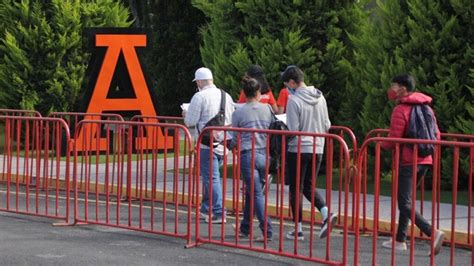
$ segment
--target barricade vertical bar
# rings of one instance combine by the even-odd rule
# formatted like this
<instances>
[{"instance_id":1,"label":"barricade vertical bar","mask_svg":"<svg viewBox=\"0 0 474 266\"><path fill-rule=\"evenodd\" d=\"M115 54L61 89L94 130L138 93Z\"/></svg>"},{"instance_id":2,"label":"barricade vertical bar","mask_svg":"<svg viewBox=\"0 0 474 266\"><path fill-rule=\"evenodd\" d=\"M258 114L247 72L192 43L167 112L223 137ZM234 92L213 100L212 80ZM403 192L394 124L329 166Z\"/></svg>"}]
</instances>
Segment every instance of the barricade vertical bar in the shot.
<instances>
[{"instance_id":1,"label":"barricade vertical bar","mask_svg":"<svg viewBox=\"0 0 474 266\"><path fill-rule=\"evenodd\" d=\"M456 215L457 193L458 187L459 165L459 147L454 147L453 156L453 187L452 204L451 237L451 241L450 246L451 244L450 257L450 265L455 265L455 248L454 241L456 230L455 232Z\"/></svg>"},{"instance_id":2,"label":"barricade vertical bar","mask_svg":"<svg viewBox=\"0 0 474 266\"><path fill-rule=\"evenodd\" d=\"M375 173L374 178L375 182L374 189L374 211L373 234L373 244L372 242L373 248L373 264L377 264L377 244L378 232L379 210L380 182L380 144L378 143L376 144L375 157Z\"/></svg>"},{"instance_id":3,"label":"barricade vertical bar","mask_svg":"<svg viewBox=\"0 0 474 266\"><path fill-rule=\"evenodd\" d=\"M328 139L327 142L327 152L326 175L326 200L328 207L328 217L330 217L332 209L331 206L332 187L333 169L333 162L334 156L333 152L334 150L333 143L332 139ZM330 233L332 229L331 227L331 223L327 223L328 229L328 235L326 238L326 259L329 260L330 256Z\"/></svg>"},{"instance_id":4,"label":"barricade vertical bar","mask_svg":"<svg viewBox=\"0 0 474 266\"><path fill-rule=\"evenodd\" d=\"M310 222L310 239L309 243L310 251L309 256L313 258L313 246L314 236L313 231L314 233L315 211L315 200L314 193L316 192L317 186L317 172L316 174L317 160L318 160L316 152L316 138L314 135L313 140L312 160L311 183L311 190L313 194L311 198L311 206L310 215L311 213ZM328 256L326 256L327 260ZM328 213L330 213L329 210Z\"/></svg>"},{"instance_id":5,"label":"barricade vertical bar","mask_svg":"<svg viewBox=\"0 0 474 266\"><path fill-rule=\"evenodd\" d=\"M226 194L227 172L227 150L224 146L223 151L223 168L222 187L222 192L223 190L222 197L222 205L223 211L222 209L222 214L223 218L226 214L225 211ZM223 243L224 239L224 230L225 226L221 226L221 240ZM224 138L223 142L225 147L226 146L227 140L227 135L228 134L224 133Z\"/></svg>"},{"instance_id":6,"label":"barricade vertical bar","mask_svg":"<svg viewBox=\"0 0 474 266\"><path fill-rule=\"evenodd\" d=\"M391 231L392 241L396 241L396 213L397 209L398 187L399 181L400 157L400 146L396 145L393 158L394 158L394 162L392 165L393 177L392 181L394 185L392 185L392 197L391 203L392 201L391 212ZM391 254L391 265L395 265L395 245L392 245Z\"/></svg>"},{"instance_id":7,"label":"barricade vertical bar","mask_svg":"<svg viewBox=\"0 0 474 266\"><path fill-rule=\"evenodd\" d=\"M417 164L418 158L418 146L416 143L414 146L413 144L412 163L413 161L412 168L412 185L411 183L412 188L411 195L411 209L410 218L412 222L411 221L410 234L410 265L413 266L414 264L414 254L415 232L415 219L417 192L417 184L418 162Z\"/></svg>"}]
</instances>

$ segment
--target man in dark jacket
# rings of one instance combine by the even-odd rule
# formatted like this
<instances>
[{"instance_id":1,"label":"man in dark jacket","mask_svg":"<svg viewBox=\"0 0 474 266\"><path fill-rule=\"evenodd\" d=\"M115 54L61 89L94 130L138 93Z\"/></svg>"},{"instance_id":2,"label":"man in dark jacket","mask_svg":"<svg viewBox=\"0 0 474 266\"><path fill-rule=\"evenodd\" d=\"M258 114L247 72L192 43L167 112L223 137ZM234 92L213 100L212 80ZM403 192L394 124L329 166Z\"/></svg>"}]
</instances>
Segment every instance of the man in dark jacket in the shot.
<instances>
[{"instance_id":1,"label":"man in dark jacket","mask_svg":"<svg viewBox=\"0 0 474 266\"><path fill-rule=\"evenodd\" d=\"M389 100L394 100L396 103L391 116L390 129L388 137L399 138L403 138L407 136L409 126L411 110L414 104L430 104L432 99L427 95L417 92L413 92L415 86L415 82L413 77L407 74L403 74L397 76L392 79L391 86L387 92ZM406 242L405 244L409 220L411 219L412 205L411 201L412 189L412 182L413 148L409 145L401 145L397 200L400 212L398 228L395 241L395 250L407 250ZM417 156L417 179L424 177L433 164L433 160L431 155L424 157ZM432 229L431 224L420 214L415 210L415 224L426 236L431 236ZM442 245L444 238L444 234L441 230L436 230L433 240L435 254L438 254ZM383 142L382 147L386 149L394 149L395 143L391 142ZM392 248L393 240L390 240L383 243L383 247ZM440 138L439 130L437 130L437 138Z\"/></svg>"}]
</instances>

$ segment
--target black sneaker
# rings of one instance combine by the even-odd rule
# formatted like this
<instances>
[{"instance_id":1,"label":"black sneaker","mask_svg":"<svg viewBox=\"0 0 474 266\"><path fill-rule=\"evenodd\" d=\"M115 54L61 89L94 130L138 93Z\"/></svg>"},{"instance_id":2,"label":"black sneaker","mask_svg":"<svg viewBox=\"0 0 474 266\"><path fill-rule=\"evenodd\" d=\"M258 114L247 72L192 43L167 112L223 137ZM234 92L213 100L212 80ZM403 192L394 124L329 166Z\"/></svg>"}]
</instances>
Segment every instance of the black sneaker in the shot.
<instances>
[{"instance_id":1,"label":"black sneaker","mask_svg":"<svg viewBox=\"0 0 474 266\"><path fill-rule=\"evenodd\" d=\"M337 220L337 214L331 213L329 217L325 220L324 221L321 227L321 230L319 236L320 238L324 238L327 236L328 232L328 220L331 225L331 232Z\"/></svg>"}]
</instances>

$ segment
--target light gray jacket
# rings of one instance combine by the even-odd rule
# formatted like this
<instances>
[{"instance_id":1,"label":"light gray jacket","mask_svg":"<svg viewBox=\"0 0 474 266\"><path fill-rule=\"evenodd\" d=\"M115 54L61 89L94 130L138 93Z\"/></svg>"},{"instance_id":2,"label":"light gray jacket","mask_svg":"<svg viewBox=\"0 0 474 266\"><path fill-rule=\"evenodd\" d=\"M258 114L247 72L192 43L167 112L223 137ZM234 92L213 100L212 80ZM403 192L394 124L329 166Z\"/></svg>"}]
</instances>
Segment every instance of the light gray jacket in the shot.
<instances>
[{"instance_id":1,"label":"light gray jacket","mask_svg":"<svg viewBox=\"0 0 474 266\"><path fill-rule=\"evenodd\" d=\"M287 108L287 123L289 130L294 131L322 133L327 133L331 125L330 119L329 119L326 101L321 91L312 86L302 87L297 89L295 94L289 97ZM301 153L313 153L314 137L302 137L301 142ZM321 154L324 152L324 147L325 139L320 137L316 138L316 153ZM290 152L297 153L298 138L293 138L288 144Z\"/></svg>"}]
</instances>

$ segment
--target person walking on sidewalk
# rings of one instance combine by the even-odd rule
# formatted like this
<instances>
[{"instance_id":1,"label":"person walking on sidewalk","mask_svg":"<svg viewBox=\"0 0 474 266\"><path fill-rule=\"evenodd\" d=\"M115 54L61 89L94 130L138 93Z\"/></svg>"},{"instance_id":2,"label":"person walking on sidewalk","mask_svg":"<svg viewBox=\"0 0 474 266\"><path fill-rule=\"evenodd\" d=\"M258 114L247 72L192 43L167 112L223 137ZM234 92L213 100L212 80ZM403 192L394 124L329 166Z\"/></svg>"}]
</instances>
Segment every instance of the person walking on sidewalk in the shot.
<instances>
[{"instance_id":1,"label":"person walking on sidewalk","mask_svg":"<svg viewBox=\"0 0 474 266\"><path fill-rule=\"evenodd\" d=\"M195 127L201 133L207 122L217 115L220 110L222 95L225 95L225 125L230 125L234 107L232 99L230 95L220 90L214 85L212 72L207 68L201 67L195 73L195 81L199 91L193 95L188 110L183 112L184 121L187 127ZM200 145L200 171L203 185L202 200L200 211L201 218L205 218L206 222L219 223L226 222L225 212L222 205L222 193L219 168L223 158L224 147L219 140L214 139L215 143L220 143L213 146L213 154L210 154L210 147L203 144ZM210 182L212 182L212 213L209 213L210 205ZM212 173L210 173L210 163L212 160Z\"/></svg>"},{"instance_id":2,"label":"person walking on sidewalk","mask_svg":"<svg viewBox=\"0 0 474 266\"><path fill-rule=\"evenodd\" d=\"M412 211L415 211L415 224L423 233L430 237L432 234L432 228L430 223L418 212L412 209L412 190L413 148L408 145L401 145L397 198L399 211L399 219L395 242L395 249L403 251L407 249L406 241L408 226ZM408 133L411 112L413 105L428 105L432 101L431 97L419 92L413 92L415 87L415 81L413 77L407 74L403 74L394 77L391 82L391 85L387 93L388 99L397 102L392 112L388 137L399 138L405 138ZM433 160L431 155L423 157L417 155L417 179L424 177L433 164ZM444 237L444 233L439 230L435 230L434 241L434 248L435 254L439 254ZM387 149L394 149L395 143L391 142L382 142L382 148ZM392 249L393 239L382 243L383 247ZM440 139L440 133L436 124L437 138Z\"/></svg>"},{"instance_id":3,"label":"person walking on sidewalk","mask_svg":"<svg viewBox=\"0 0 474 266\"><path fill-rule=\"evenodd\" d=\"M316 167L315 172L317 177L318 174L324 150L325 139L321 137L314 138L312 137L301 137L301 147L298 147L299 141L297 137L288 142L288 159L290 202L293 218L297 223L296 234L294 230L286 234L286 239L293 239L304 240L304 236L302 230L302 192L306 199L313 202L322 215L323 222L319 236L321 239L328 235L329 229L332 229L337 219L337 215L329 212L324 198L316 191L312 190L312 181L313 165ZM290 65L282 74L282 79L286 87L290 90L295 91L294 95L290 95L287 106L287 124L290 131L295 131L321 133L327 133L331 125L328 113L326 101L321 91L312 86L307 86L304 82L304 74L302 70L296 66ZM300 177L297 176L298 160L300 155ZM296 191L297 184L298 179L300 191ZM316 154L313 155L314 145L316 145ZM296 198L298 197L298 206L296 206ZM313 164L313 160L317 161Z\"/></svg>"},{"instance_id":4,"label":"person walking on sidewalk","mask_svg":"<svg viewBox=\"0 0 474 266\"><path fill-rule=\"evenodd\" d=\"M253 209L259 222L259 227L262 232L262 237L257 238L256 241L272 241L272 226L270 218L265 215L265 201L264 194L268 188L271 180L266 180L266 164L269 158L266 150L267 138L267 134L241 133L240 150L240 166L242 175L246 186L245 193L245 201L243 219L239 227L234 226L241 236L248 237L250 233L251 217L251 203L253 199ZM270 125L274 120L271 105L259 103L261 92L260 84L256 79L246 76L242 79L243 91L245 94L246 104L239 108L233 113L232 120L232 127L259 129L268 129ZM238 140L238 133L234 131L232 134L232 140L228 148L233 148L239 145ZM255 137L255 147L251 147ZM252 164L252 157L254 160ZM267 182L269 184L264 186Z\"/></svg>"}]
</instances>

